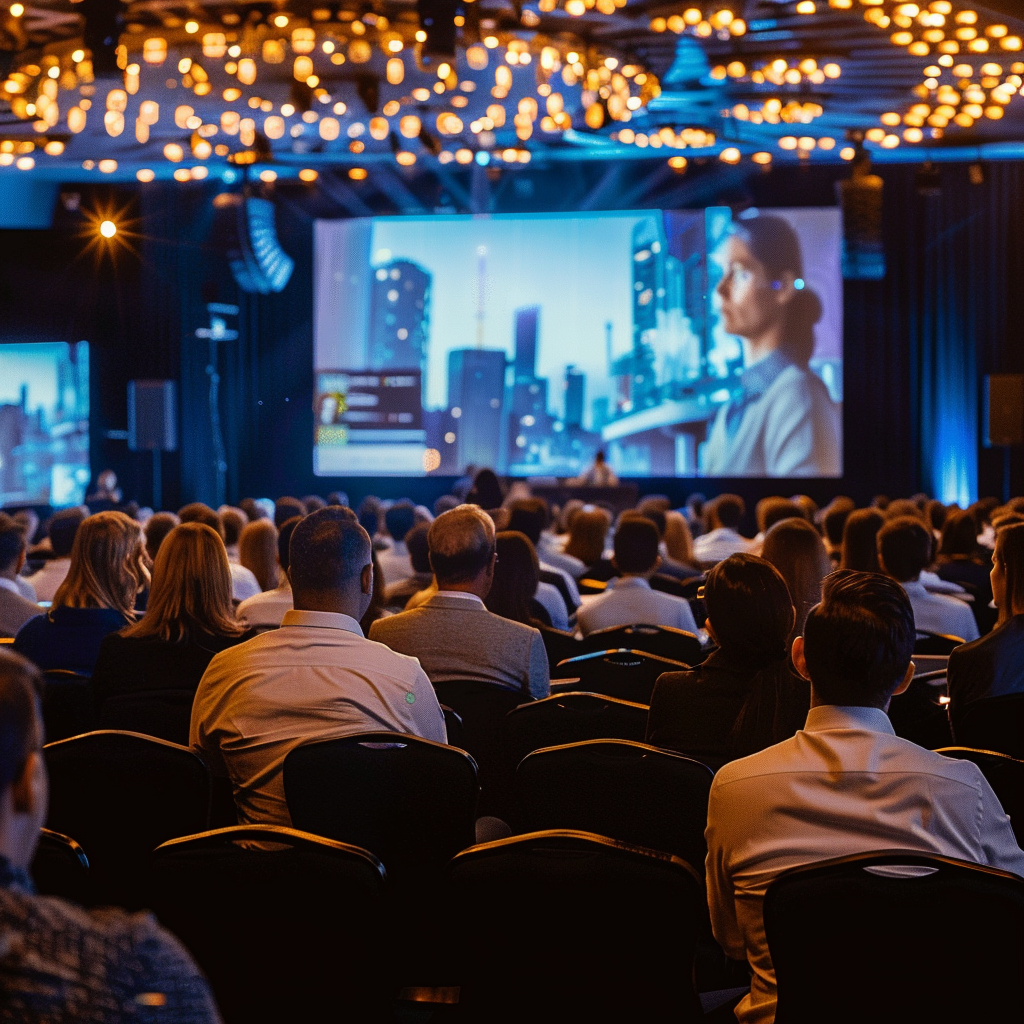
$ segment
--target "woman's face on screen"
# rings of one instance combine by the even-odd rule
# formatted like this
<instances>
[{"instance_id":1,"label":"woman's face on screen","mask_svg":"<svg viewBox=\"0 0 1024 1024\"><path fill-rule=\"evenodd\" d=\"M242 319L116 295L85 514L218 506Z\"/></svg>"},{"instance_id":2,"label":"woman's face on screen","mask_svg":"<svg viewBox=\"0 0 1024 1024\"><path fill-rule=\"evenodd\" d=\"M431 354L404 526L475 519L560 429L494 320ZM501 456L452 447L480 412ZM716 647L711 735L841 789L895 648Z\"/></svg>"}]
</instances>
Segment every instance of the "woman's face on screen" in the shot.
<instances>
[{"instance_id":1,"label":"woman's face on screen","mask_svg":"<svg viewBox=\"0 0 1024 1024\"><path fill-rule=\"evenodd\" d=\"M741 238L734 236L728 239L722 257L724 274L715 290L724 328L730 334L750 339L759 337L776 324L781 314L780 283L774 289L763 264L752 255L746 243Z\"/></svg>"}]
</instances>

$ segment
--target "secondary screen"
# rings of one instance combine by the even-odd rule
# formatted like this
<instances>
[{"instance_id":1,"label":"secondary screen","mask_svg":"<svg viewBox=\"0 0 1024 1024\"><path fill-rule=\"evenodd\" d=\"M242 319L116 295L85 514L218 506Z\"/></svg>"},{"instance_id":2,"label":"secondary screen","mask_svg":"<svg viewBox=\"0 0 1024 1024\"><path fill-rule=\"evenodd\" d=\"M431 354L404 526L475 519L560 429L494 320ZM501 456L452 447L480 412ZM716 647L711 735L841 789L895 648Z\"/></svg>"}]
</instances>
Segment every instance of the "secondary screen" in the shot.
<instances>
[{"instance_id":1,"label":"secondary screen","mask_svg":"<svg viewBox=\"0 0 1024 1024\"><path fill-rule=\"evenodd\" d=\"M315 472L320 476L458 474L483 465L512 476L578 476L601 450L620 477L677 476L841 476L842 320L839 212L835 209L750 210L735 218L725 207L691 212L642 211L565 216L413 217L318 221L315 234Z\"/></svg>"}]
</instances>

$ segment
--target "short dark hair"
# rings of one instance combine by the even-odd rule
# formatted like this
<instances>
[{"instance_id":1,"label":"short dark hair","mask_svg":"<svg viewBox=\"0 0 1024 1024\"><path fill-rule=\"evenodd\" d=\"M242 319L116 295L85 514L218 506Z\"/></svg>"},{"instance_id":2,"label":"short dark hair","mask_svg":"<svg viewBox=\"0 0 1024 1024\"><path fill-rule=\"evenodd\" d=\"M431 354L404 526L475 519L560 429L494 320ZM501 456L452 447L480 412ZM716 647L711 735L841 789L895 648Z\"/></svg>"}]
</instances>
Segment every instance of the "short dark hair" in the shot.
<instances>
[{"instance_id":1,"label":"short dark hair","mask_svg":"<svg viewBox=\"0 0 1024 1024\"><path fill-rule=\"evenodd\" d=\"M745 513L745 503L739 495L725 493L715 498L710 507L710 513L721 527L735 530L739 525Z\"/></svg>"},{"instance_id":2,"label":"short dark hair","mask_svg":"<svg viewBox=\"0 0 1024 1024\"><path fill-rule=\"evenodd\" d=\"M307 509L303 502L296 498L288 496L280 497L275 503L274 524L278 528L285 522L294 517L304 517L307 513Z\"/></svg>"},{"instance_id":3,"label":"short dark hair","mask_svg":"<svg viewBox=\"0 0 1024 1024\"><path fill-rule=\"evenodd\" d=\"M912 656L916 633L913 611L906 593L898 583L881 574L840 570L829 575L824 581L822 601L809 613L804 630L804 651L808 669L817 697L823 702L834 705L883 707L904 677Z\"/></svg>"},{"instance_id":4,"label":"short dark hair","mask_svg":"<svg viewBox=\"0 0 1024 1024\"><path fill-rule=\"evenodd\" d=\"M844 505L835 505L826 511L823 521L824 532L828 540L834 547L838 547L842 544L845 525L853 509Z\"/></svg>"},{"instance_id":5,"label":"short dark hair","mask_svg":"<svg viewBox=\"0 0 1024 1024\"><path fill-rule=\"evenodd\" d=\"M39 671L29 660L11 650L2 650L0 654L0 794L4 793L22 773L27 756L42 743L39 705L42 683Z\"/></svg>"},{"instance_id":6,"label":"short dark hair","mask_svg":"<svg viewBox=\"0 0 1024 1024\"><path fill-rule=\"evenodd\" d=\"M886 522L879 532L877 540L881 566L886 573L901 583L915 580L932 560L933 538L929 530L920 518L911 516L900 516Z\"/></svg>"},{"instance_id":7,"label":"short dark hair","mask_svg":"<svg viewBox=\"0 0 1024 1024\"><path fill-rule=\"evenodd\" d=\"M541 534L549 522L549 512L546 502L539 498L522 498L514 501L508 506L510 515L506 531L517 531L523 533L535 546L539 541Z\"/></svg>"},{"instance_id":8,"label":"short dark hair","mask_svg":"<svg viewBox=\"0 0 1024 1024\"><path fill-rule=\"evenodd\" d=\"M240 541L241 533L249 521L247 514L241 508L225 507L219 512L223 530L223 540L227 547L236 546Z\"/></svg>"},{"instance_id":9,"label":"short dark hair","mask_svg":"<svg viewBox=\"0 0 1024 1024\"><path fill-rule=\"evenodd\" d=\"M385 513L385 525L390 536L396 541L401 542L416 523L415 508L411 501L403 499L393 503Z\"/></svg>"},{"instance_id":10,"label":"short dark hair","mask_svg":"<svg viewBox=\"0 0 1024 1024\"><path fill-rule=\"evenodd\" d=\"M331 491L327 497L327 505L334 505L349 506L349 500L347 492L339 491Z\"/></svg>"},{"instance_id":11,"label":"short dark hair","mask_svg":"<svg viewBox=\"0 0 1024 1024\"><path fill-rule=\"evenodd\" d=\"M178 510L178 517L181 523L198 522L209 526L217 532L223 540L224 534L224 528L219 515L209 506L200 502L194 502L186 505Z\"/></svg>"},{"instance_id":12,"label":"short dark hair","mask_svg":"<svg viewBox=\"0 0 1024 1024\"><path fill-rule=\"evenodd\" d=\"M25 536L21 525L11 516L0 512L0 572L13 569L25 547Z\"/></svg>"},{"instance_id":13,"label":"short dark hair","mask_svg":"<svg viewBox=\"0 0 1024 1024\"><path fill-rule=\"evenodd\" d=\"M306 514L316 511L330 503L318 495L310 494L302 497L301 501L304 507Z\"/></svg>"},{"instance_id":14,"label":"short dark hair","mask_svg":"<svg viewBox=\"0 0 1024 1024\"><path fill-rule=\"evenodd\" d=\"M948 516L943 525L939 552L940 556L972 556L976 554L978 549L977 537L978 533L974 517L968 512L957 510Z\"/></svg>"},{"instance_id":15,"label":"short dark hair","mask_svg":"<svg viewBox=\"0 0 1024 1024\"><path fill-rule=\"evenodd\" d=\"M295 528L303 517L296 516L284 522L278 530L277 541L278 562L282 570L287 572L290 565L290 541Z\"/></svg>"},{"instance_id":16,"label":"short dark hair","mask_svg":"<svg viewBox=\"0 0 1024 1024\"><path fill-rule=\"evenodd\" d=\"M179 523L178 515L168 512L158 512L149 518L144 527L145 542L148 555L154 561L161 545L167 536Z\"/></svg>"},{"instance_id":17,"label":"short dark hair","mask_svg":"<svg viewBox=\"0 0 1024 1024\"><path fill-rule=\"evenodd\" d=\"M667 522L665 510L653 507L642 507L637 509L637 515L653 523L658 533L659 540L664 537Z\"/></svg>"},{"instance_id":18,"label":"short dark hair","mask_svg":"<svg viewBox=\"0 0 1024 1024\"><path fill-rule=\"evenodd\" d=\"M430 526L428 534L430 564L439 584L454 584L470 582L478 576L489 563L495 551L496 535L493 521L478 505L464 504L439 516Z\"/></svg>"},{"instance_id":19,"label":"short dark hair","mask_svg":"<svg viewBox=\"0 0 1024 1024\"><path fill-rule=\"evenodd\" d=\"M621 573L642 574L651 570L657 562L659 551L659 538L657 529L651 519L634 514L622 518L616 530L613 541L613 547L616 567Z\"/></svg>"},{"instance_id":20,"label":"short dark hair","mask_svg":"<svg viewBox=\"0 0 1024 1024\"><path fill-rule=\"evenodd\" d=\"M329 506L305 517L294 527L289 546L289 575L294 593L328 593L343 590L371 563L371 551L370 538L350 509L342 506Z\"/></svg>"},{"instance_id":21,"label":"short dark hair","mask_svg":"<svg viewBox=\"0 0 1024 1024\"><path fill-rule=\"evenodd\" d=\"M54 556L62 558L70 556L77 530L86 517L83 511L77 507L73 507L56 512L50 521L47 530Z\"/></svg>"},{"instance_id":22,"label":"short dark hair","mask_svg":"<svg viewBox=\"0 0 1024 1024\"><path fill-rule=\"evenodd\" d=\"M412 567L415 572L427 574L432 572L430 561L429 545L428 536L430 527L430 523L420 523L413 527L405 536L405 541L409 554Z\"/></svg>"}]
</instances>

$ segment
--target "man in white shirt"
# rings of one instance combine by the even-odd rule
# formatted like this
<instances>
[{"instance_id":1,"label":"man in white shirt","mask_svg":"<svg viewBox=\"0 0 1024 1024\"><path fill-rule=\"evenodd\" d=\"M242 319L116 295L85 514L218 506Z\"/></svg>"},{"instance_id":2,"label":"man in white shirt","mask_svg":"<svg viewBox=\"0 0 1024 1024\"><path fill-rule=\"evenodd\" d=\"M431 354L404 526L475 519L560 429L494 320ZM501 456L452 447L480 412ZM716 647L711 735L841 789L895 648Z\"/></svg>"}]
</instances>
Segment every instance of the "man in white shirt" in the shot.
<instances>
[{"instance_id":1,"label":"man in white shirt","mask_svg":"<svg viewBox=\"0 0 1024 1024\"><path fill-rule=\"evenodd\" d=\"M804 635L793 642L793 664L811 683L811 708L804 728L790 739L719 769L712 786L706 835L708 897L715 937L729 957L747 960L753 972L751 991L735 1009L740 1024L771 1024L775 1016L776 980L762 922L763 897L774 879L791 868L852 854L899 849L962 859L1024 875L1024 859L1002 807L978 767L969 761L948 759L895 736L886 712L890 698L908 687L913 676L914 615L907 596L897 583L879 574L842 571L826 577L822 602L809 613Z\"/></svg>"},{"instance_id":2,"label":"man in white shirt","mask_svg":"<svg viewBox=\"0 0 1024 1024\"><path fill-rule=\"evenodd\" d=\"M378 552L378 559L386 587L391 587L413 576L415 571L413 567L405 539L415 524L415 508L410 501L403 499L392 504L384 514L385 525L392 540L391 546Z\"/></svg>"},{"instance_id":3,"label":"man in white shirt","mask_svg":"<svg viewBox=\"0 0 1024 1024\"><path fill-rule=\"evenodd\" d=\"M261 593L262 589L252 571L241 565L229 561L229 567L232 583L232 597L234 601L240 602ZM224 540L224 527L218 514L211 507L199 502L187 504L178 511L179 522L201 522L212 527Z\"/></svg>"},{"instance_id":4,"label":"man in white shirt","mask_svg":"<svg viewBox=\"0 0 1024 1024\"><path fill-rule=\"evenodd\" d=\"M966 642L978 639L980 635L976 621L969 605L957 598L929 592L921 581L921 574L932 559L933 538L929 529L923 522L913 516L901 516L888 521L879 532L877 539L880 563L884 571L902 585L911 602L917 630L957 637Z\"/></svg>"},{"instance_id":5,"label":"man in white shirt","mask_svg":"<svg viewBox=\"0 0 1024 1024\"><path fill-rule=\"evenodd\" d=\"M569 611L573 611L578 602L578 589L575 583L587 568L581 560L565 553L553 545L545 543L545 531L550 523L550 515L546 502L538 498L520 498L510 504L508 529L524 533L534 545L543 571L558 573L566 577L571 588L570 592L574 605Z\"/></svg>"},{"instance_id":6,"label":"man in white shirt","mask_svg":"<svg viewBox=\"0 0 1024 1024\"><path fill-rule=\"evenodd\" d=\"M652 589L648 581L660 564L658 530L649 519L634 514L622 518L615 534L613 564L621 576L610 581L605 591L599 595L585 598L576 620L584 636L601 629L617 626L645 624L667 626L697 633L697 627L689 603L682 598Z\"/></svg>"},{"instance_id":7,"label":"man in white shirt","mask_svg":"<svg viewBox=\"0 0 1024 1024\"><path fill-rule=\"evenodd\" d=\"M23 597L17 585L18 574L25 560L25 539L19 524L7 514L0 512L0 637L13 638L24 623L43 612L37 604Z\"/></svg>"},{"instance_id":8,"label":"man in white shirt","mask_svg":"<svg viewBox=\"0 0 1024 1024\"><path fill-rule=\"evenodd\" d=\"M70 566L70 556L74 540L78 527L85 518L84 512L78 506L57 511L50 521L47 532L54 557L46 562L40 570L28 577L28 582L33 586L38 601L52 602L54 595L66 577Z\"/></svg>"},{"instance_id":9,"label":"man in white shirt","mask_svg":"<svg viewBox=\"0 0 1024 1024\"><path fill-rule=\"evenodd\" d=\"M358 622L369 604L373 584L370 539L349 509L331 505L304 518L292 532L289 566L295 609L286 613L281 627L214 656L200 683L193 707L189 742L217 774L230 777L240 818L245 823L291 824L283 787L283 763L289 751L300 744L383 730L407 733L446 743L445 722L430 682L415 658L405 657L364 638Z\"/></svg>"},{"instance_id":10,"label":"man in white shirt","mask_svg":"<svg viewBox=\"0 0 1024 1024\"><path fill-rule=\"evenodd\" d=\"M705 509L710 530L694 540L694 557L703 566L708 567L736 553L749 551L750 542L738 533L738 528L745 512L745 503L740 496L732 494L721 494Z\"/></svg>"},{"instance_id":11,"label":"man in white shirt","mask_svg":"<svg viewBox=\"0 0 1024 1024\"><path fill-rule=\"evenodd\" d=\"M294 517L284 523L279 530L277 538L278 560L281 569L278 586L271 590L260 593L241 602L237 610L237 617L252 627L273 627L280 626L286 613L293 609L293 595L288 573L290 564L289 555L290 539L295 528L301 521L301 517Z\"/></svg>"}]
</instances>

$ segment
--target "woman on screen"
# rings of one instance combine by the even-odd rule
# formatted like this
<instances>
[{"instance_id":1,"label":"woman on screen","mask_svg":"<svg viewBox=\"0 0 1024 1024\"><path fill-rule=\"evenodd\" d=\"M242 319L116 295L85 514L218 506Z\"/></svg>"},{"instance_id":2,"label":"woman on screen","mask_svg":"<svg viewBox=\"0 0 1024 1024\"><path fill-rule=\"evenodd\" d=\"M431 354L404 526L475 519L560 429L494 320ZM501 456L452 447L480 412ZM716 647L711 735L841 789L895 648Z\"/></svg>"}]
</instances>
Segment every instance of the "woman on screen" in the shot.
<instances>
[{"instance_id":1,"label":"woman on screen","mask_svg":"<svg viewBox=\"0 0 1024 1024\"><path fill-rule=\"evenodd\" d=\"M725 331L742 339L744 362L739 391L720 409L714 421L704 453L704 476L801 477L836 476L841 474L840 408L833 402L824 383L808 366L814 347L814 326L823 314L819 298L805 283L800 243L792 226L780 216L758 215L737 221L725 245L724 275L715 290Z\"/></svg>"}]
</instances>

